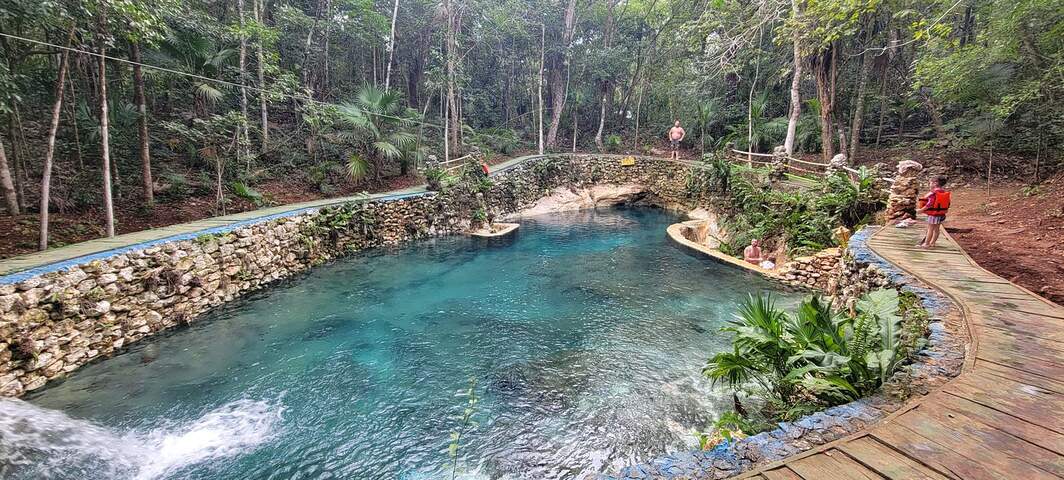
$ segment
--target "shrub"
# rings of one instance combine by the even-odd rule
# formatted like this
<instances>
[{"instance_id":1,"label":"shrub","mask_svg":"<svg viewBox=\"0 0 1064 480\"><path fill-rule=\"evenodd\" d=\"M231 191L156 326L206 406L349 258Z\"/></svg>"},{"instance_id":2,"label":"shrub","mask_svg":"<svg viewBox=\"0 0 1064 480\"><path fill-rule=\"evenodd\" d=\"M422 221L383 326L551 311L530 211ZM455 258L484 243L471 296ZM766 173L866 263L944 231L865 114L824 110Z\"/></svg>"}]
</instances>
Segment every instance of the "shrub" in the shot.
<instances>
[{"instance_id":1,"label":"shrub","mask_svg":"<svg viewBox=\"0 0 1064 480\"><path fill-rule=\"evenodd\" d=\"M895 290L878 290L865 295L857 303L857 315L851 317L835 310L816 295L803 301L793 316L776 308L770 297L752 296L739 307L737 319L723 329L734 335L732 351L719 353L710 359L702 372L715 383L725 383L735 391L748 391L765 402L761 413L768 417L789 420L820 407L841 404L869 394L883 384L911 352L904 343L903 326L899 296Z\"/></svg>"}]
</instances>

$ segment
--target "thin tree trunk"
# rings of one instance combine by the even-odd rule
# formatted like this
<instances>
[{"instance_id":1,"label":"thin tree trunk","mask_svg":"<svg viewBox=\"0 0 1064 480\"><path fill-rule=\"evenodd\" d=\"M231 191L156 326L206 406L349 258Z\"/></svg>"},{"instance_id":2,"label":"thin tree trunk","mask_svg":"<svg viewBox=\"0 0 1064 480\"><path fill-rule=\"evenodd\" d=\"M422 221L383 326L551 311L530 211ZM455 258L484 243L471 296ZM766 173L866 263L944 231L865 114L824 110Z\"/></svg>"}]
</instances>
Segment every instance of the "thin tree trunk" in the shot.
<instances>
[{"instance_id":1,"label":"thin tree trunk","mask_svg":"<svg viewBox=\"0 0 1064 480\"><path fill-rule=\"evenodd\" d=\"M796 30L793 36L793 71L792 80L790 88L790 106L787 129L784 146L787 154L791 156L794 152L794 146L797 124L800 117L801 110L800 85L802 70L802 58L800 44L800 35ZM797 19L799 14L799 0L791 0L792 8L792 18Z\"/></svg>"},{"instance_id":2,"label":"thin tree trunk","mask_svg":"<svg viewBox=\"0 0 1064 480\"><path fill-rule=\"evenodd\" d=\"M17 195L9 167L6 153L2 139L0 139L0 189L2 189L6 207L9 213L13 216L21 215L21 211L19 207Z\"/></svg>"},{"instance_id":3,"label":"thin tree trunk","mask_svg":"<svg viewBox=\"0 0 1064 480\"><path fill-rule=\"evenodd\" d=\"M8 210L14 214L19 214L24 208L24 194L21 179L21 161L19 135L19 130L16 125L16 117L13 111L9 116L8 129L8 133L11 143L11 159L9 164L3 169L6 173L0 171L0 177L5 175L12 181L12 190L15 196L15 204L16 210ZM17 105L12 98L12 104L16 110Z\"/></svg>"},{"instance_id":4,"label":"thin tree trunk","mask_svg":"<svg viewBox=\"0 0 1064 480\"><path fill-rule=\"evenodd\" d=\"M876 140L875 145L877 149L880 145L887 111L887 87L888 79L886 75L886 69L884 66L881 76L880 100L879 111L879 117L876 135ZM884 61L884 65L888 64Z\"/></svg>"},{"instance_id":5,"label":"thin tree trunk","mask_svg":"<svg viewBox=\"0 0 1064 480\"><path fill-rule=\"evenodd\" d=\"M763 39L763 29L759 27L759 35L758 52L755 70L755 74L749 91L748 100L748 141L747 145L748 157L748 162L753 165L752 151L753 153L756 147L753 143L753 118L752 114L753 96L759 78L759 74L761 61L761 43Z\"/></svg>"},{"instance_id":6,"label":"thin tree trunk","mask_svg":"<svg viewBox=\"0 0 1064 480\"><path fill-rule=\"evenodd\" d=\"M146 103L144 78L142 68L139 64L141 60L141 50L138 42L130 42L130 55L133 62L133 78L134 100L138 109L139 153L142 169L142 178L143 200L146 206L150 208L154 205L149 133L147 107Z\"/></svg>"},{"instance_id":7,"label":"thin tree trunk","mask_svg":"<svg viewBox=\"0 0 1064 480\"><path fill-rule=\"evenodd\" d=\"M266 152L269 147L269 135L268 114L265 75L264 44L260 33L256 38L257 48L257 69L260 105L261 143L261 151ZM259 28L264 28L263 19L265 12L265 5L259 5L263 0L253 0L254 15L257 23L259 23Z\"/></svg>"},{"instance_id":8,"label":"thin tree trunk","mask_svg":"<svg viewBox=\"0 0 1064 480\"><path fill-rule=\"evenodd\" d=\"M856 97L853 117L850 129L849 154L849 162L854 164L859 149L860 135L863 123L864 105L867 86L872 60L871 55L867 52L862 55L862 65L860 71L860 75Z\"/></svg>"},{"instance_id":9,"label":"thin tree trunk","mask_svg":"<svg viewBox=\"0 0 1064 480\"><path fill-rule=\"evenodd\" d=\"M71 97L70 101L67 104L67 114L73 127L76 150L76 156L79 169L84 170L84 158L77 117L74 110L73 106L76 102L75 81L74 83L70 77L74 75L69 75L68 78L69 89Z\"/></svg>"},{"instance_id":10,"label":"thin tree trunk","mask_svg":"<svg viewBox=\"0 0 1064 480\"><path fill-rule=\"evenodd\" d=\"M301 64L302 66L302 86L312 95L312 89L309 83L309 61L311 54L311 49L314 33L318 26L322 11L322 2L319 0L316 9L314 21L308 32L306 40L304 44L304 51Z\"/></svg>"},{"instance_id":11,"label":"thin tree trunk","mask_svg":"<svg viewBox=\"0 0 1064 480\"><path fill-rule=\"evenodd\" d=\"M50 191L52 170L56 140L62 107L66 82L66 78L69 62L69 51L64 49L60 62L58 77L55 88L55 98L54 102L43 167L40 191L40 204L39 209L40 219L38 248L42 251L47 249L49 236ZM72 26L68 35L67 45L70 46L76 28ZM139 62L139 57L133 61Z\"/></svg>"},{"instance_id":12,"label":"thin tree trunk","mask_svg":"<svg viewBox=\"0 0 1064 480\"><path fill-rule=\"evenodd\" d=\"M605 124L605 118L607 107L608 96L612 94L610 80L602 80L600 87L602 94L599 123L594 140L599 151L603 151L603 145L602 136ZM607 7L607 14L603 37L604 43L604 48L608 49L611 45L613 25L614 21L614 10L620 0L609 0Z\"/></svg>"},{"instance_id":13,"label":"thin tree trunk","mask_svg":"<svg viewBox=\"0 0 1064 480\"><path fill-rule=\"evenodd\" d=\"M573 127L572 148L572 152L576 153L577 144L578 124L578 113L574 108L571 113L573 117Z\"/></svg>"},{"instance_id":14,"label":"thin tree trunk","mask_svg":"<svg viewBox=\"0 0 1064 480\"><path fill-rule=\"evenodd\" d=\"M575 26L576 0L569 0L564 15L564 26L562 42L565 52L561 55L562 65L556 65L552 70L551 78L552 96L552 117L550 126L547 136L547 145L552 147L556 145L558 131L560 127L562 114L564 110L568 88L568 70L570 62L571 46ZM561 68L564 64L567 72L565 84L563 86Z\"/></svg>"},{"instance_id":15,"label":"thin tree trunk","mask_svg":"<svg viewBox=\"0 0 1064 480\"><path fill-rule=\"evenodd\" d=\"M831 45L825 50L817 54L814 63L814 69L816 80L818 98L820 102L820 114L822 157L825 161L829 161L834 155L834 136L833 119L834 81L832 72L834 68L835 46Z\"/></svg>"},{"instance_id":16,"label":"thin tree trunk","mask_svg":"<svg viewBox=\"0 0 1064 480\"><path fill-rule=\"evenodd\" d=\"M603 144L602 135L604 128L605 119L608 88L608 82L606 82L603 91L600 107L600 111L599 122L594 141L598 150L603 151Z\"/></svg>"},{"instance_id":17,"label":"thin tree trunk","mask_svg":"<svg viewBox=\"0 0 1064 480\"><path fill-rule=\"evenodd\" d=\"M247 165L247 171L250 172L251 168L251 156L248 150L250 143L249 135L248 118L247 74L246 66L247 48L247 36L245 30L245 0L237 0L237 7L239 20L240 32L238 62L240 85L240 106L242 116L238 128L237 147L238 157L246 157Z\"/></svg>"},{"instance_id":18,"label":"thin tree trunk","mask_svg":"<svg viewBox=\"0 0 1064 480\"><path fill-rule=\"evenodd\" d=\"M633 147L639 154L639 136L640 128L641 106L645 89L645 84L641 82L638 87L639 89L637 97L637 103L635 115L635 134L633 143Z\"/></svg>"},{"instance_id":19,"label":"thin tree trunk","mask_svg":"<svg viewBox=\"0 0 1064 480\"><path fill-rule=\"evenodd\" d=\"M947 134L944 127L941 111L939 106L936 101L932 98L930 94L922 94L924 103L932 120L932 125L937 139L942 139L946 138Z\"/></svg>"},{"instance_id":20,"label":"thin tree trunk","mask_svg":"<svg viewBox=\"0 0 1064 480\"><path fill-rule=\"evenodd\" d=\"M111 167L109 137L109 116L107 98L106 55L106 41L101 39L99 44L100 56L98 60L100 128L101 154L102 165L101 169L103 185L103 203L105 218L105 228L107 237L113 237L115 233L114 222L114 212L111 187ZM99 24L100 35L102 39L106 26L106 15L105 10L101 10Z\"/></svg>"},{"instance_id":21,"label":"thin tree trunk","mask_svg":"<svg viewBox=\"0 0 1064 480\"><path fill-rule=\"evenodd\" d=\"M543 118L544 111L543 98L543 91L545 60L545 24L541 23L541 53L537 86L538 104L538 152L541 156L544 152L544 141Z\"/></svg>"},{"instance_id":22,"label":"thin tree trunk","mask_svg":"<svg viewBox=\"0 0 1064 480\"><path fill-rule=\"evenodd\" d=\"M460 146L460 133L461 127L457 101L455 95L456 86L455 73L456 68L457 28L455 14L451 0L445 0L444 5L448 26L446 37L447 93L447 117L449 124L449 131L447 139L450 143L451 152L457 152Z\"/></svg>"},{"instance_id":23,"label":"thin tree trunk","mask_svg":"<svg viewBox=\"0 0 1064 480\"><path fill-rule=\"evenodd\" d=\"M399 5L399 0L395 0L393 8L391 23L390 35L387 47L388 58L385 72L385 91L389 91L390 85L391 69L393 61L395 48L395 42L396 24Z\"/></svg>"}]
</instances>

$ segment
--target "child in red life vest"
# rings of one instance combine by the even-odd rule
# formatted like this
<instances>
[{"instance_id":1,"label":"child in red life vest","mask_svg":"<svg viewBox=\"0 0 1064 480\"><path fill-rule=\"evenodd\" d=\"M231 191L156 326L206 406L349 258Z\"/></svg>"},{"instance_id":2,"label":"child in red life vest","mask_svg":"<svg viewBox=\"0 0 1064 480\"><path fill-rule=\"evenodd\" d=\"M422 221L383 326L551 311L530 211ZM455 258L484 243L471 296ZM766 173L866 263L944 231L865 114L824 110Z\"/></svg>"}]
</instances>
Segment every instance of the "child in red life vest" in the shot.
<instances>
[{"instance_id":1,"label":"child in red life vest","mask_svg":"<svg viewBox=\"0 0 1064 480\"><path fill-rule=\"evenodd\" d=\"M931 190L927 195L920 198L922 207L917 210L918 213L923 213L927 215L927 230L924 240L916 247L925 248L933 248L940 234L941 225L944 221L950 205L950 192L944 189L947 181L946 176L938 176L931 179L929 183Z\"/></svg>"}]
</instances>

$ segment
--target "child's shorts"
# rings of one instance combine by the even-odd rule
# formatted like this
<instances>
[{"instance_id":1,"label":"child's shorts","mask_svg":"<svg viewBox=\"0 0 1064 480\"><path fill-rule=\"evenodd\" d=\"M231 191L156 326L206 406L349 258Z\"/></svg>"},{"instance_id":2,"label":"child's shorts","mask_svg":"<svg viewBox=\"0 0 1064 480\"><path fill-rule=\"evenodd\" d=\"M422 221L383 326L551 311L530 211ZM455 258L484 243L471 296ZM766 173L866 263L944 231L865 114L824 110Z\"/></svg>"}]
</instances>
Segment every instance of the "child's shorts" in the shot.
<instances>
[{"instance_id":1,"label":"child's shorts","mask_svg":"<svg viewBox=\"0 0 1064 480\"><path fill-rule=\"evenodd\" d=\"M945 215L940 216L930 215L928 216L927 217L927 223L930 224L939 224L943 223L946 217Z\"/></svg>"}]
</instances>

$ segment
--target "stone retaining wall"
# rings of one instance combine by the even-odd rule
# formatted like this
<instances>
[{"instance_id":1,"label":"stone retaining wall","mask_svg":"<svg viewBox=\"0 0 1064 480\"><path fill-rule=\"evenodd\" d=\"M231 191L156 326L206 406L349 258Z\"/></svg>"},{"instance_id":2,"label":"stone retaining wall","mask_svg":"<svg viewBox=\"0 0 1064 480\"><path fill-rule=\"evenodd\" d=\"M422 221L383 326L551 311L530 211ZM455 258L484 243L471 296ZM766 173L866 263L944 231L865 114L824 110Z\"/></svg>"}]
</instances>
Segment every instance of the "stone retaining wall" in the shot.
<instances>
[{"instance_id":1,"label":"stone retaining wall","mask_svg":"<svg viewBox=\"0 0 1064 480\"><path fill-rule=\"evenodd\" d=\"M798 257L782 265L776 273L782 279L791 286L808 288L823 292L833 293L837 282L833 281L836 271L839 267L839 261L842 254L841 248L829 248L808 256Z\"/></svg>"},{"instance_id":2,"label":"stone retaining wall","mask_svg":"<svg viewBox=\"0 0 1064 480\"><path fill-rule=\"evenodd\" d=\"M561 186L586 187L603 184L639 184L646 194L661 204L683 202L687 166L642 158L634 166L621 166L616 157L583 155L531 160L494 176L478 190L459 184L444 193L431 193L403 199L358 202L272 219L199 238L157 244L11 283L0 282L0 396L19 396L96 359L112 355L131 343L179 325L192 323L204 312L264 286L337 257L366 248L394 244L418 238L459 233L468 229L475 210L482 208L493 217L520 211Z\"/></svg>"}]
</instances>

